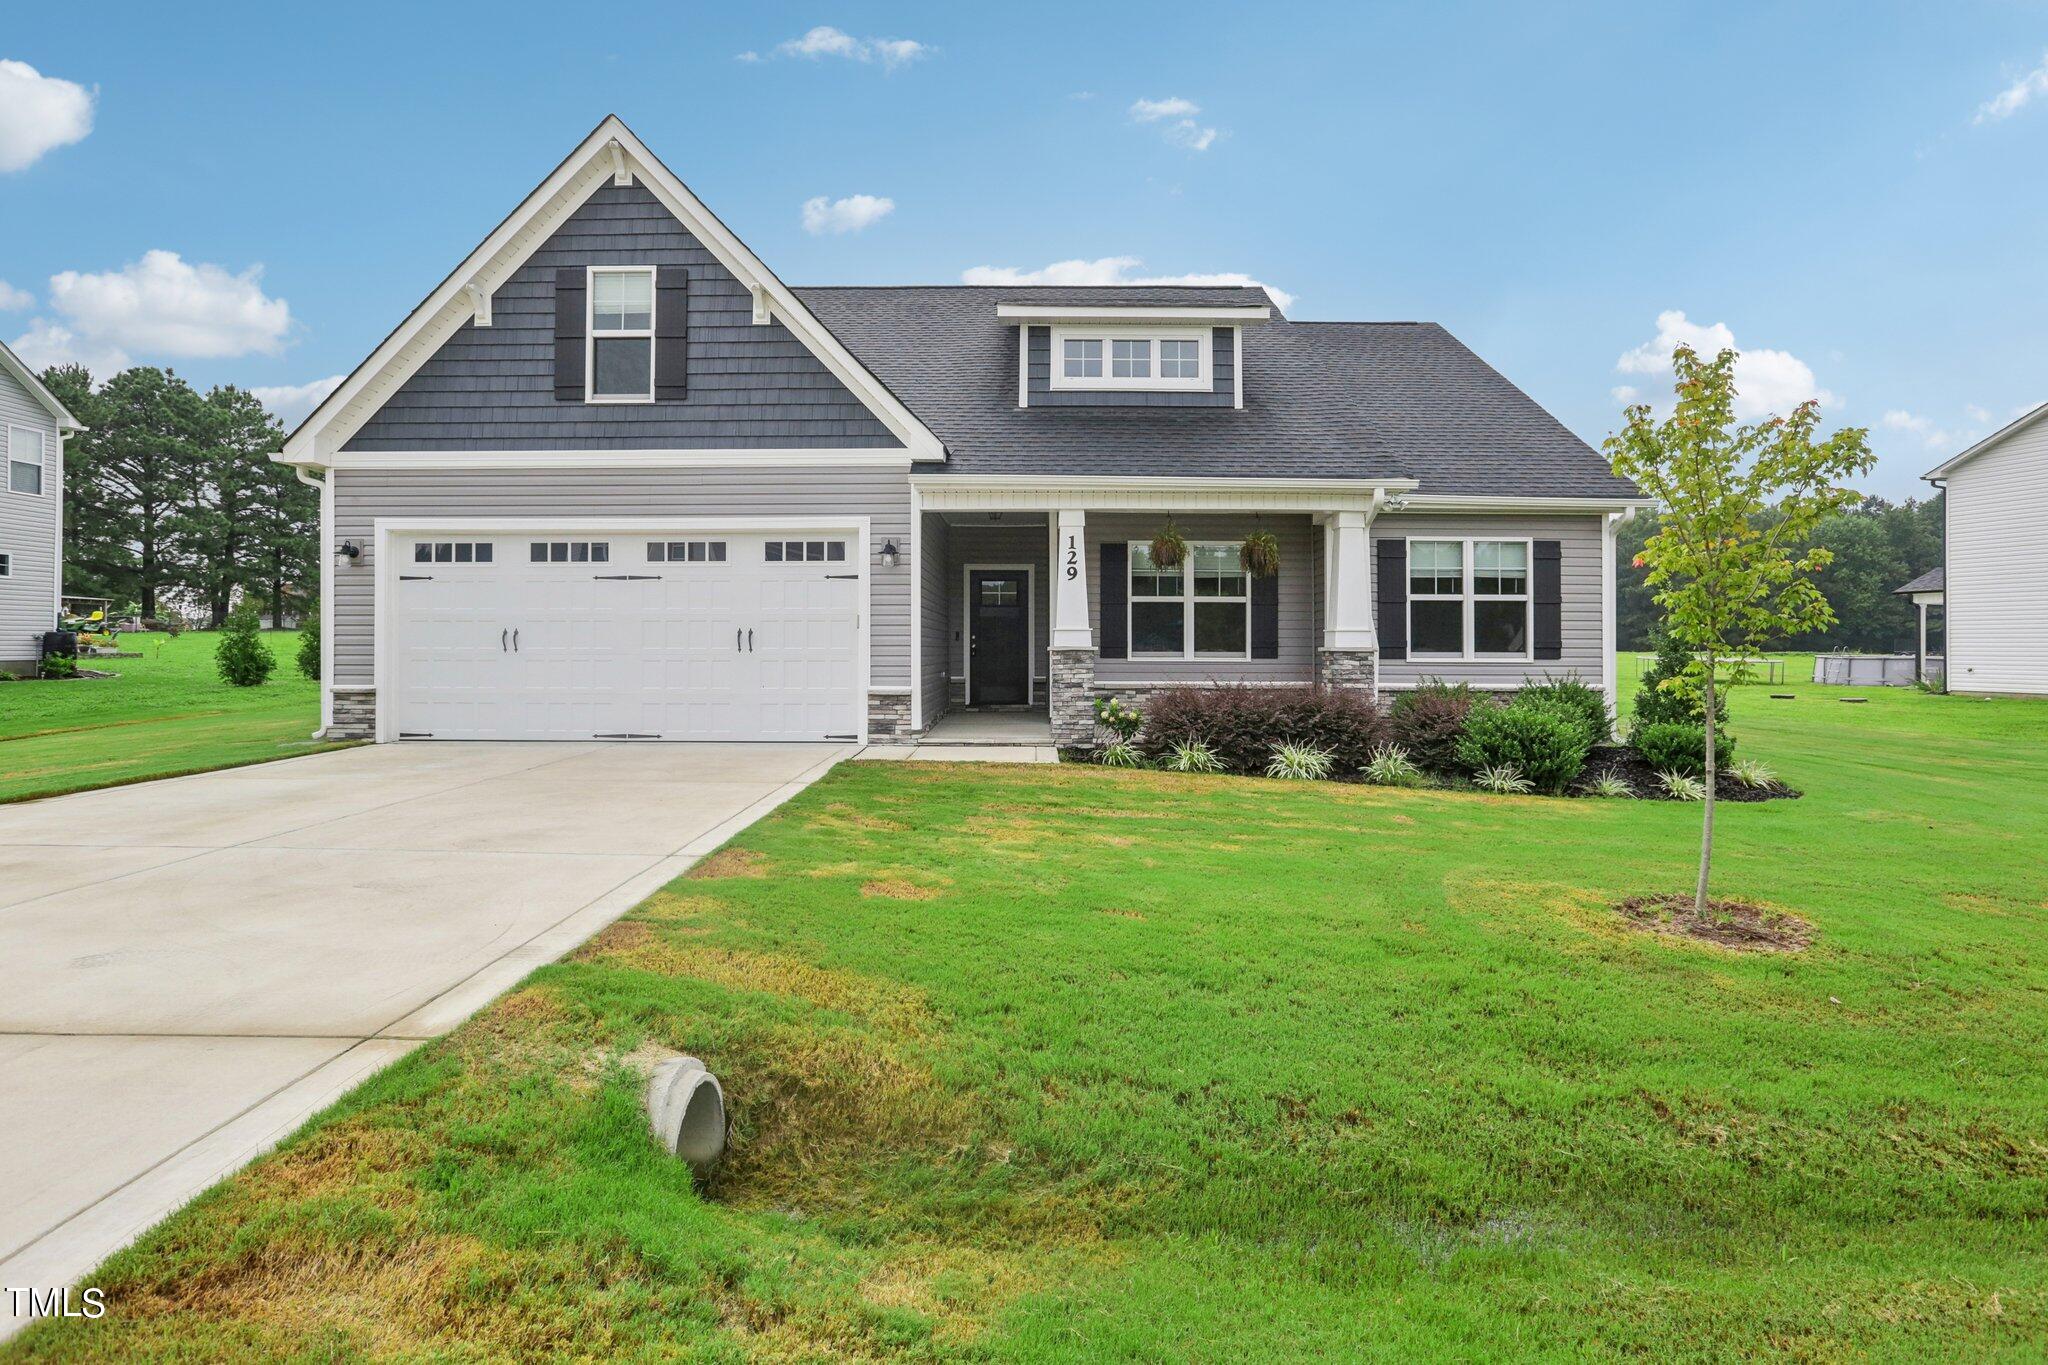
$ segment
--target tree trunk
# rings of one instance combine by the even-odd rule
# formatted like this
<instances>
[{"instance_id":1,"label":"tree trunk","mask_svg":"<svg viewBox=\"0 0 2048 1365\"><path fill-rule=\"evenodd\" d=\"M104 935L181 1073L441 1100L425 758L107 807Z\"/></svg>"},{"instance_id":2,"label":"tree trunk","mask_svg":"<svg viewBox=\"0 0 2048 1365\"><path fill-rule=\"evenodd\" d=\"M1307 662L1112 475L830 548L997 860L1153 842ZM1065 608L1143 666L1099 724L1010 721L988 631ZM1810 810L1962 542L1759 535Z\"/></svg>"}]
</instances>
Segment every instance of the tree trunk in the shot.
<instances>
[{"instance_id":1,"label":"tree trunk","mask_svg":"<svg viewBox=\"0 0 2048 1365\"><path fill-rule=\"evenodd\" d=\"M1707 654L1704 688L1705 706L1704 724L1705 746L1705 793L1700 857L1695 896L1695 916L1705 917L1707 909L1717 787L1716 734L1715 656L1710 650Z\"/></svg>"}]
</instances>

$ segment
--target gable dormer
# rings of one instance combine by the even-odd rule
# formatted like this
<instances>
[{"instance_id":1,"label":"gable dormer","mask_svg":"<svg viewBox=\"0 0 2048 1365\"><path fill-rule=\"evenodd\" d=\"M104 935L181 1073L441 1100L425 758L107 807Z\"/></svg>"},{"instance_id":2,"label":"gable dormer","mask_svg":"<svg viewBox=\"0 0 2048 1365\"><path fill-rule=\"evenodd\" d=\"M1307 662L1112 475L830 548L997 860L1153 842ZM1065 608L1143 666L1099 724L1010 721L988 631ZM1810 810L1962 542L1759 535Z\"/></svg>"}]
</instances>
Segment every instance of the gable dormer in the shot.
<instances>
[{"instance_id":1,"label":"gable dormer","mask_svg":"<svg viewBox=\"0 0 2048 1365\"><path fill-rule=\"evenodd\" d=\"M1018 327L1018 407L1242 407L1243 328L1269 320L1272 310L1264 305L1236 304L1201 305L1072 304L1014 301L997 303L997 316Z\"/></svg>"}]
</instances>

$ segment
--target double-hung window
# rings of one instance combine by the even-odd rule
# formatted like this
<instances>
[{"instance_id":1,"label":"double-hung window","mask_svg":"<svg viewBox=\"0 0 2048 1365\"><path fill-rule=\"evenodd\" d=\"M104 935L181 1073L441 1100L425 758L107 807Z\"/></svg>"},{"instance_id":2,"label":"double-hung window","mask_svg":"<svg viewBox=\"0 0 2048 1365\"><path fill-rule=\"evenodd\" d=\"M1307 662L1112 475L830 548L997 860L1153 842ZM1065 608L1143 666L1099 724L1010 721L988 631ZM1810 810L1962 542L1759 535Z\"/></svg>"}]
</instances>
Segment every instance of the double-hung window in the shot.
<instances>
[{"instance_id":1,"label":"double-hung window","mask_svg":"<svg viewBox=\"0 0 2048 1365\"><path fill-rule=\"evenodd\" d=\"M647 267L594 267L590 268L589 307L588 400L595 402L652 402L654 397L654 345L655 270Z\"/></svg>"},{"instance_id":2,"label":"double-hung window","mask_svg":"<svg viewBox=\"0 0 2048 1365\"><path fill-rule=\"evenodd\" d=\"M1530 657L1530 542L1522 540L1412 540L1408 541L1409 650L1411 657Z\"/></svg>"},{"instance_id":3,"label":"double-hung window","mask_svg":"<svg viewBox=\"0 0 2048 1365\"><path fill-rule=\"evenodd\" d=\"M1205 330L1140 331L1129 328L1097 329L1084 326L1053 327L1051 386L1055 389L1113 389L1147 391L1206 390L1210 384L1208 360L1210 337Z\"/></svg>"},{"instance_id":4,"label":"double-hung window","mask_svg":"<svg viewBox=\"0 0 2048 1365\"><path fill-rule=\"evenodd\" d=\"M1249 657L1249 587L1236 542L1192 544L1183 563L1166 569L1154 564L1148 543L1134 542L1128 546L1129 580L1128 607L1130 652L1135 656L1242 659Z\"/></svg>"},{"instance_id":5,"label":"double-hung window","mask_svg":"<svg viewBox=\"0 0 2048 1365\"><path fill-rule=\"evenodd\" d=\"M45 446L43 431L28 427L10 426L6 428L9 490L16 493L40 495L44 492Z\"/></svg>"}]
</instances>

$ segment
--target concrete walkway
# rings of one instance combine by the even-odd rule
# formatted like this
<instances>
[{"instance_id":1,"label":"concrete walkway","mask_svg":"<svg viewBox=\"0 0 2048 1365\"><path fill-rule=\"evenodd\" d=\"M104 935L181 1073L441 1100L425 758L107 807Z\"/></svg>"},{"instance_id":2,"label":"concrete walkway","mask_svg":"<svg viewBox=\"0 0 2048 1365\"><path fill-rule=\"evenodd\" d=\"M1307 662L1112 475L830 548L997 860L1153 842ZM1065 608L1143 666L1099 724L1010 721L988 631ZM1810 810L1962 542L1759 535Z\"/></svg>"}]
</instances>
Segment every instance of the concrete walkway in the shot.
<instances>
[{"instance_id":1,"label":"concrete walkway","mask_svg":"<svg viewBox=\"0 0 2048 1365\"><path fill-rule=\"evenodd\" d=\"M220 1178L257 1156L364 1077L460 1022L533 969L563 954L854 751L831 745L419 744L371 747L0 808L0 1171L0 1286L63 1287ZM23 1323L0 1292L0 1339Z\"/></svg>"}]
</instances>

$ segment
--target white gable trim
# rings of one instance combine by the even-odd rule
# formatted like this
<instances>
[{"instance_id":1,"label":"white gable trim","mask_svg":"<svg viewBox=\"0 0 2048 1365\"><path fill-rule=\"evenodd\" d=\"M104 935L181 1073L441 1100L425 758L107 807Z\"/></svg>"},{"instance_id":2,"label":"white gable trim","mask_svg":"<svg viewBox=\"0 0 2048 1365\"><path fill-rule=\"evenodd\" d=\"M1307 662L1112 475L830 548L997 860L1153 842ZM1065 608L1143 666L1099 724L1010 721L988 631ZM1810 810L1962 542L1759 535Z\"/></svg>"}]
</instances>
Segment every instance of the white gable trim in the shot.
<instances>
[{"instance_id":1,"label":"white gable trim","mask_svg":"<svg viewBox=\"0 0 2048 1365\"><path fill-rule=\"evenodd\" d=\"M476 299L471 287L485 298L528 259L600 184L634 175L728 271L764 299L769 309L905 446L912 460L944 460L940 440L837 340L774 274L695 197L616 116L608 116L372 353L289 437L278 459L293 464L322 465L464 324L488 304Z\"/></svg>"},{"instance_id":2,"label":"white gable trim","mask_svg":"<svg viewBox=\"0 0 2048 1365\"><path fill-rule=\"evenodd\" d=\"M2043 403L1923 476L1925 481L1936 482L1944 479L1960 466L2048 416L2048 403Z\"/></svg>"},{"instance_id":3,"label":"white gable trim","mask_svg":"<svg viewBox=\"0 0 2048 1365\"><path fill-rule=\"evenodd\" d=\"M52 416L60 432L84 430L83 426L46 387L35 373L4 344L0 342L0 367L15 378L25 391Z\"/></svg>"}]
</instances>

